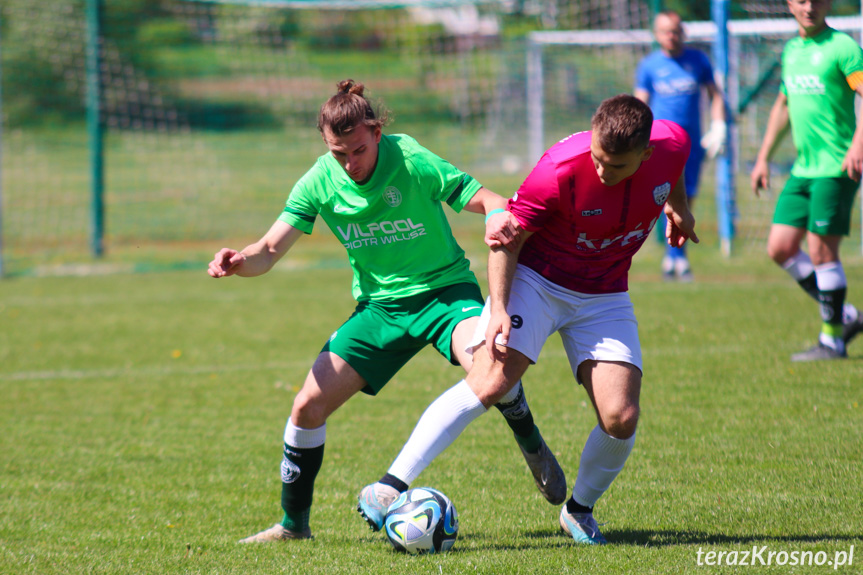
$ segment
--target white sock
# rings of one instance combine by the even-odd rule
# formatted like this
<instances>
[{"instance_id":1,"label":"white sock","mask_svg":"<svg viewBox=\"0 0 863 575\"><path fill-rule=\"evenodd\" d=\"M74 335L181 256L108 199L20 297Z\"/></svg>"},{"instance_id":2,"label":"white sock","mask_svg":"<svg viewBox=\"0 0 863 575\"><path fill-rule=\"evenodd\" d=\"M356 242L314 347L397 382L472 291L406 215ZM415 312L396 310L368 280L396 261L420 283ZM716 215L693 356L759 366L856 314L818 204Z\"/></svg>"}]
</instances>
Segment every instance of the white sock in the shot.
<instances>
[{"instance_id":1,"label":"white sock","mask_svg":"<svg viewBox=\"0 0 863 575\"><path fill-rule=\"evenodd\" d=\"M828 291L833 291L847 288L847 281L842 264L838 261L828 263L816 266L815 271L818 289L823 292ZM823 345L832 348L841 353L845 351L845 345L840 335L829 335L823 332L819 336L819 342ZM827 307L825 313L825 308L822 303L822 318L826 321L830 321L832 313L832 306ZM844 324L846 312L846 308L843 303L842 315ZM827 316L823 315L827 312Z\"/></svg>"},{"instance_id":2,"label":"white sock","mask_svg":"<svg viewBox=\"0 0 863 575\"><path fill-rule=\"evenodd\" d=\"M820 265L815 267L816 280L819 291L832 291L847 287L847 282L843 267L840 261L836 261Z\"/></svg>"},{"instance_id":3,"label":"white sock","mask_svg":"<svg viewBox=\"0 0 863 575\"><path fill-rule=\"evenodd\" d=\"M504 404L511 403L517 399L519 392L523 387L520 379L513 388L497 401L498 404Z\"/></svg>"},{"instance_id":4,"label":"white sock","mask_svg":"<svg viewBox=\"0 0 863 575\"><path fill-rule=\"evenodd\" d=\"M593 507L597 501L608 488L623 468L635 442L635 435L625 440L618 439L608 435L597 425L590 433L581 455L578 474L573 491L573 496L578 504L588 507Z\"/></svg>"},{"instance_id":5,"label":"white sock","mask_svg":"<svg viewBox=\"0 0 863 575\"><path fill-rule=\"evenodd\" d=\"M824 346L829 347L835 350L840 353L845 352L845 346L844 342L841 337L833 336L821 332L819 335L819 343Z\"/></svg>"},{"instance_id":6,"label":"white sock","mask_svg":"<svg viewBox=\"0 0 863 575\"><path fill-rule=\"evenodd\" d=\"M431 462L451 444L472 421L487 411L466 382L462 380L437 398L426 410L418 422L408 441L387 472L410 485Z\"/></svg>"},{"instance_id":7,"label":"white sock","mask_svg":"<svg viewBox=\"0 0 863 575\"><path fill-rule=\"evenodd\" d=\"M286 426L284 436L284 443L289 446L304 449L309 449L321 446L325 443L326 433L326 424L314 429L304 429L295 426L289 417Z\"/></svg>"},{"instance_id":8,"label":"white sock","mask_svg":"<svg viewBox=\"0 0 863 575\"><path fill-rule=\"evenodd\" d=\"M851 323L857 320L859 316L859 310L854 306L850 303L846 302L843 307L843 324Z\"/></svg>"},{"instance_id":9,"label":"white sock","mask_svg":"<svg viewBox=\"0 0 863 575\"><path fill-rule=\"evenodd\" d=\"M801 250L784 262L781 266L796 282L804 279L814 272L814 267L808 254L802 250Z\"/></svg>"},{"instance_id":10,"label":"white sock","mask_svg":"<svg viewBox=\"0 0 863 575\"><path fill-rule=\"evenodd\" d=\"M802 250L784 262L781 267L786 270L795 281L799 281L806 278L812 273L816 271L807 253ZM859 315L857 308L850 303L846 302L843 307L843 324L847 324L856 321ZM816 282L818 281L816 272ZM844 268L842 272L844 276Z\"/></svg>"}]
</instances>

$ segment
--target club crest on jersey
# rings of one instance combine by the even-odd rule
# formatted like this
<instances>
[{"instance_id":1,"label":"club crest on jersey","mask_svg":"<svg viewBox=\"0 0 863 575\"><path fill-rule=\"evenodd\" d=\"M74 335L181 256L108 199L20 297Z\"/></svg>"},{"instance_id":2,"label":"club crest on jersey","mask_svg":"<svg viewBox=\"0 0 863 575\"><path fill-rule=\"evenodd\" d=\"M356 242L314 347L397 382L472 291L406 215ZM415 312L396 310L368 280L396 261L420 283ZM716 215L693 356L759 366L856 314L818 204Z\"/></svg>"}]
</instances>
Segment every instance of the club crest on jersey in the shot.
<instances>
[{"instance_id":1,"label":"club crest on jersey","mask_svg":"<svg viewBox=\"0 0 863 575\"><path fill-rule=\"evenodd\" d=\"M392 186L388 186L384 191L382 195L383 199L390 207L394 208L400 205L402 201L402 195L400 191L396 188Z\"/></svg>"},{"instance_id":2,"label":"club crest on jersey","mask_svg":"<svg viewBox=\"0 0 863 575\"><path fill-rule=\"evenodd\" d=\"M653 191L654 202L658 205L662 205L667 199L669 195L671 190L671 186L669 182L668 182L656 187Z\"/></svg>"}]
</instances>

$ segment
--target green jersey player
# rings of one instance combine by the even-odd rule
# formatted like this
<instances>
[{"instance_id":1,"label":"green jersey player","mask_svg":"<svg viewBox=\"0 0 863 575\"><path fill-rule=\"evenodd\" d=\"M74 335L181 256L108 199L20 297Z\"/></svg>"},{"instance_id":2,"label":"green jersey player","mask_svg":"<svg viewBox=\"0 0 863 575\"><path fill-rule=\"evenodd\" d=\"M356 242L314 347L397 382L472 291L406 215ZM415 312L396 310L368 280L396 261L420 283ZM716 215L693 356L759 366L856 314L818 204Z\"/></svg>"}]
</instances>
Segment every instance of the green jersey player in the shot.
<instances>
[{"instance_id":1,"label":"green jersey player","mask_svg":"<svg viewBox=\"0 0 863 575\"><path fill-rule=\"evenodd\" d=\"M787 271L820 305L822 327L817 346L792 356L792 362L847 358L846 346L863 328L863 319L855 307L846 302L847 282L839 256L840 240L849 233L852 209L863 166L863 123L856 124L854 104L856 93L863 94L863 52L852 38L827 26L825 18L830 8L830 0L788 0L788 7L798 24L799 35L787 43L782 56L782 88L771 111L762 145L751 175L751 184L755 193L769 184L768 160L790 125L798 154L789 179L777 202L767 245L769 256ZM809 253L800 250L805 237Z\"/></svg>"},{"instance_id":2,"label":"green jersey player","mask_svg":"<svg viewBox=\"0 0 863 575\"><path fill-rule=\"evenodd\" d=\"M311 538L309 522L314 482L322 463L328 416L360 390L374 396L409 359L430 343L451 363L469 370L472 356L465 350L485 302L465 254L454 238L443 209L445 203L457 212L465 210L493 217L505 207L506 200L482 187L477 181L404 135L383 135L386 113L377 113L363 95L364 86L347 79L339 84L338 92L321 107L317 125L329 150L295 185L280 217L260 240L238 251L226 248L217 252L207 271L214 279L234 275L249 277L267 273L301 236L311 233L319 215L345 247L354 272L352 293L358 302L355 312L325 343L294 402L284 433L284 453L281 468L283 521L241 542L261 542ZM553 502L566 497L566 482L562 471L540 436L522 393L498 406L508 422L542 492ZM387 507L403 487L395 476L390 486L385 483L374 493L365 493L358 509L374 529L380 528ZM512 239L517 231L511 228L500 238L505 242Z\"/></svg>"}]
</instances>

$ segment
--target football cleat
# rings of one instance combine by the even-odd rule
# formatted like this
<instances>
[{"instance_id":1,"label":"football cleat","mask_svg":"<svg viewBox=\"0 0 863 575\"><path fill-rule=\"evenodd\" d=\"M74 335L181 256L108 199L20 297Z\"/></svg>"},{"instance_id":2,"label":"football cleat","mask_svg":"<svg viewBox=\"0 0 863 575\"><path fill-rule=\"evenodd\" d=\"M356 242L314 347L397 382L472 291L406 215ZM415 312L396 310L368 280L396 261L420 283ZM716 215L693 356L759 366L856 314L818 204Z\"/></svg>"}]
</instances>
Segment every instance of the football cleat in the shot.
<instances>
[{"instance_id":1,"label":"football cleat","mask_svg":"<svg viewBox=\"0 0 863 575\"><path fill-rule=\"evenodd\" d=\"M565 475L554 455L545 442L542 438L538 453L528 453L519 443L519 447L534 478L537 488L549 503L556 505L563 503L567 499L568 491Z\"/></svg>"},{"instance_id":2,"label":"football cleat","mask_svg":"<svg viewBox=\"0 0 863 575\"><path fill-rule=\"evenodd\" d=\"M804 351L791 355L791 362L803 362L829 360L843 359L847 358L847 352L843 351L841 352L819 343L818 344Z\"/></svg>"},{"instance_id":3,"label":"football cleat","mask_svg":"<svg viewBox=\"0 0 863 575\"><path fill-rule=\"evenodd\" d=\"M855 320L843 325L842 340L846 345L860 333L863 329L863 314L858 314L858 316Z\"/></svg>"},{"instance_id":4,"label":"football cleat","mask_svg":"<svg viewBox=\"0 0 863 575\"><path fill-rule=\"evenodd\" d=\"M311 531L308 527L302 532L292 531L277 523L271 527L256 534L240 540L239 543L265 543L277 541L312 539L313 537Z\"/></svg>"},{"instance_id":5,"label":"football cleat","mask_svg":"<svg viewBox=\"0 0 863 575\"><path fill-rule=\"evenodd\" d=\"M562 530L573 538L577 543L593 545L603 545L608 543L599 530L598 525L591 513L576 513L572 514L567 512L566 505L561 509L560 520L560 525Z\"/></svg>"},{"instance_id":6,"label":"football cleat","mask_svg":"<svg viewBox=\"0 0 863 575\"><path fill-rule=\"evenodd\" d=\"M357 510L373 531L377 532L383 527L385 516L390 505L397 499L400 494L396 489L388 485L377 482L365 487L361 492L358 498Z\"/></svg>"}]
</instances>

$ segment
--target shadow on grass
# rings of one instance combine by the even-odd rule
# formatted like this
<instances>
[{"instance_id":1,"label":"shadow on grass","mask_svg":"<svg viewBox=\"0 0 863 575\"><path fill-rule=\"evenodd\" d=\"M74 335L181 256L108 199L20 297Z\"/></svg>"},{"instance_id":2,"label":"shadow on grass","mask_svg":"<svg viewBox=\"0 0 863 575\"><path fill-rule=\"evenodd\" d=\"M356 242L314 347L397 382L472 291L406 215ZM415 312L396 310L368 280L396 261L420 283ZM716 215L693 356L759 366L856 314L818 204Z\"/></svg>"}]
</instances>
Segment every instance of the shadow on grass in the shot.
<instances>
[{"instance_id":1,"label":"shadow on grass","mask_svg":"<svg viewBox=\"0 0 863 575\"><path fill-rule=\"evenodd\" d=\"M610 529L604 532L610 544L646 547L657 547L695 545L720 545L724 544L765 545L780 543L816 543L826 541L854 541L863 539L863 535L832 534L812 535L771 535L755 534L743 536L715 534L696 531L646 530L616 530ZM566 548L576 545L570 538L560 531L537 530L523 533L524 543L511 540L503 542L492 537L477 533L460 534L455 547L451 552L466 553L481 551L500 551L536 549L540 541L543 548ZM458 543L469 544L469 548L460 547Z\"/></svg>"},{"instance_id":2,"label":"shadow on grass","mask_svg":"<svg viewBox=\"0 0 863 575\"><path fill-rule=\"evenodd\" d=\"M540 547L544 549L567 548L573 544L572 540L567 537L562 533L553 531L535 531L525 533L522 544L516 539L503 539L479 533L460 534L453 549L450 553L463 553L467 554L479 552L496 551L516 551L536 549ZM541 544L526 539L543 540ZM466 549L465 545L470 545Z\"/></svg>"},{"instance_id":3,"label":"shadow on grass","mask_svg":"<svg viewBox=\"0 0 863 575\"><path fill-rule=\"evenodd\" d=\"M658 547L665 546L703 544L709 545L724 544L753 544L788 543L814 543L833 540L844 541L853 541L863 539L863 534L852 535L842 534L796 535L776 535L752 534L743 536L737 535L728 535L696 531L644 530L610 530L603 531L610 543L625 545L651 546Z\"/></svg>"}]
</instances>

